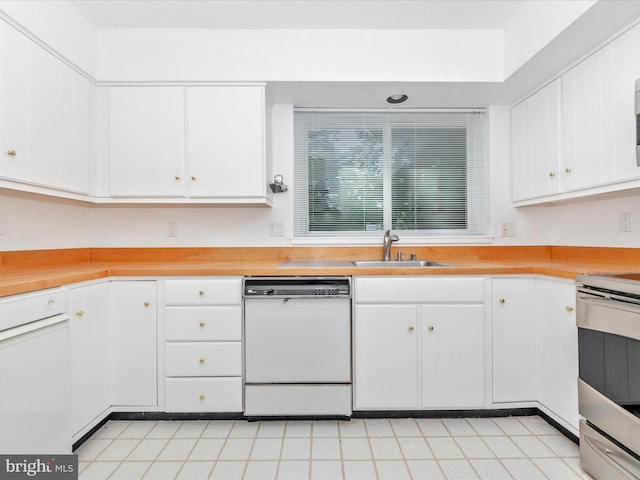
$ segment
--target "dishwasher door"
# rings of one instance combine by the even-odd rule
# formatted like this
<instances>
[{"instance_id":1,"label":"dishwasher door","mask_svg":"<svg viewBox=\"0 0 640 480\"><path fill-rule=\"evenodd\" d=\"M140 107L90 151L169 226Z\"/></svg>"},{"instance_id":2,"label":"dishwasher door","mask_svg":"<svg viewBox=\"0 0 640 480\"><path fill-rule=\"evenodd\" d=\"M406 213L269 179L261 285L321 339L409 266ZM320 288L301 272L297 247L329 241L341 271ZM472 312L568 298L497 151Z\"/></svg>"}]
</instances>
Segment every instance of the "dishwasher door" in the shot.
<instances>
[{"instance_id":1,"label":"dishwasher door","mask_svg":"<svg viewBox=\"0 0 640 480\"><path fill-rule=\"evenodd\" d=\"M245 383L250 384L288 384L351 383L351 303L349 298L294 298L245 298Z\"/></svg>"}]
</instances>

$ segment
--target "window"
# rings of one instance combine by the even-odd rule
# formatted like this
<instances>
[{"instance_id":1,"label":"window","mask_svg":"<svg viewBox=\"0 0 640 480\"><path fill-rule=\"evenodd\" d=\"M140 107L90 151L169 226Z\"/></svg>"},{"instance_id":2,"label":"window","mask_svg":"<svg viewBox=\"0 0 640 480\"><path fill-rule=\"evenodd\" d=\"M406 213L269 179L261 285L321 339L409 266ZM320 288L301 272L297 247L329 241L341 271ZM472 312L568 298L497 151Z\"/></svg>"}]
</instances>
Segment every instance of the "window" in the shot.
<instances>
[{"instance_id":1,"label":"window","mask_svg":"<svg viewBox=\"0 0 640 480\"><path fill-rule=\"evenodd\" d=\"M336 236L379 236L381 231L391 229L422 236L477 236L487 234L487 186L484 111L439 111L401 112L310 110L295 110L295 160L294 164L295 190L294 231L295 237Z\"/></svg>"}]
</instances>

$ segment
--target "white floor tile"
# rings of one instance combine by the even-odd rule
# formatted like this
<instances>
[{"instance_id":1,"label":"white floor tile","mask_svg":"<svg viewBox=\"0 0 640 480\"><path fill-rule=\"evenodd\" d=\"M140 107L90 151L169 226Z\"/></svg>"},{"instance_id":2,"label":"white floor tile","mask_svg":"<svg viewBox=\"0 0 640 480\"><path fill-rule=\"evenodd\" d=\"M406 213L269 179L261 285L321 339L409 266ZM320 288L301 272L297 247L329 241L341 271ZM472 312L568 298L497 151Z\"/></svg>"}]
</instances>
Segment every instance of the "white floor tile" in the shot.
<instances>
[{"instance_id":1,"label":"white floor tile","mask_svg":"<svg viewBox=\"0 0 640 480\"><path fill-rule=\"evenodd\" d=\"M141 480L152 464L152 462L138 462L128 461L122 463L109 478L112 480Z\"/></svg>"},{"instance_id":2,"label":"white floor tile","mask_svg":"<svg viewBox=\"0 0 640 480\"><path fill-rule=\"evenodd\" d=\"M535 435L552 435L558 433L556 429L539 416L530 416L526 417L516 417L529 431Z\"/></svg>"},{"instance_id":3,"label":"white floor tile","mask_svg":"<svg viewBox=\"0 0 640 480\"><path fill-rule=\"evenodd\" d=\"M339 422L340 437L367 437L364 420L358 419L353 419L349 421L343 421Z\"/></svg>"},{"instance_id":4,"label":"white floor tile","mask_svg":"<svg viewBox=\"0 0 640 480\"><path fill-rule=\"evenodd\" d=\"M500 436L504 435L504 433L491 418L471 418L467 420L468 422L478 435L483 436Z\"/></svg>"},{"instance_id":5,"label":"white floor tile","mask_svg":"<svg viewBox=\"0 0 640 480\"><path fill-rule=\"evenodd\" d=\"M189 456L189 461L215 461L218 457L225 443L224 439L200 438L202 439L198 439Z\"/></svg>"},{"instance_id":6,"label":"white floor tile","mask_svg":"<svg viewBox=\"0 0 640 480\"><path fill-rule=\"evenodd\" d=\"M416 423L417 423L423 435L427 437L446 437L451 435L440 419L416 419Z\"/></svg>"},{"instance_id":7,"label":"white floor tile","mask_svg":"<svg viewBox=\"0 0 640 480\"><path fill-rule=\"evenodd\" d=\"M579 447L574 443L565 437L560 435L542 435L537 437L542 442L557 455L561 457L579 457Z\"/></svg>"},{"instance_id":8,"label":"white floor tile","mask_svg":"<svg viewBox=\"0 0 640 480\"><path fill-rule=\"evenodd\" d=\"M189 461L184 463L176 478L180 480L195 480L202 479L200 480L208 479L211 472L216 462L208 461Z\"/></svg>"},{"instance_id":9,"label":"white floor tile","mask_svg":"<svg viewBox=\"0 0 640 480\"><path fill-rule=\"evenodd\" d=\"M159 421L153 428L146 436L146 438L154 438L169 439L173 437L179 428L183 423L179 421Z\"/></svg>"},{"instance_id":10,"label":"white floor tile","mask_svg":"<svg viewBox=\"0 0 640 480\"><path fill-rule=\"evenodd\" d=\"M119 467L120 463L118 462L92 462L87 468L83 470L79 476L79 480L101 480L106 479Z\"/></svg>"},{"instance_id":11,"label":"white floor tile","mask_svg":"<svg viewBox=\"0 0 640 480\"><path fill-rule=\"evenodd\" d=\"M444 480L445 478L443 473L438 464L435 460L416 460L414 461L408 461L407 464L410 471L411 475L414 480Z\"/></svg>"},{"instance_id":12,"label":"white floor tile","mask_svg":"<svg viewBox=\"0 0 640 480\"><path fill-rule=\"evenodd\" d=\"M186 461L197 441L197 439L171 439L167 444L160 454L157 460L166 461Z\"/></svg>"},{"instance_id":13,"label":"white floor tile","mask_svg":"<svg viewBox=\"0 0 640 480\"><path fill-rule=\"evenodd\" d=\"M243 480L275 480L278 466L278 461L248 461Z\"/></svg>"},{"instance_id":14,"label":"white floor tile","mask_svg":"<svg viewBox=\"0 0 640 480\"><path fill-rule=\"evenodd\" d=\"M371 437L394 437L394 432L388 419L366 419L365 424L368 436Z\"/></svg>"},{"instance_id":15,"label":"white floor tile","mask_svg":"<svg viewBox=\"0 0 640 480\"><path fill-rule=\"evenodd\" d=\"M111 442L103 452L99 454L96 460L101 461L122 461L130 454L140 441L137 439L116 439Z\"/></svg>"},{"instance_id":16,"label":"white floor tile","mask_svg":"<svg viewBox=\"0 0 640 480\"><path fill-rule=\"evenodd\" d=\"M281 461L279 465L277 480L295 480L308 479L310 475L310 461Z\"/></svg>"},{"instance_id":17,"label":"white floor tile","mask_svg":"<svg viewBox=\"0 0 640 480\"><path fill-rule=\"evenodd\" d=\"M405 459L430 459L434 457L424 438L411 438L407 437L405 438L398 438L399 444Z\"/></svg>"},{"instance_id":18,"label":"white floor tile","mask_svg":"<svg viewBox=\"0 0 640 480\"><path fill-rule=\"evenodd\" d=\"M409 472L404 461L375 461L378 477L381 480L410 480Z\"/></svg>"},{"instance_id":19,"label":"white floor tile","mask_svg":"<svg viewBox=\"0 0 640 480\"><path fill-rule=\"evenodd\" d=\"M452 418L450 419L442 419L443 423L452 436L477 436L478 434L464 418Z\"/></svg>"},{"instance_id":20,"label":"white floor tile","mask_svg":"<svg viewBox=\"0 0 640 480\"><path fill-rule=\"evenodd\" d=\"M83 444L74 452L78 457L79 461L92 461L96 459L100 453L101 453L112 443L113 439L106 439L100 438L94 439L93 437L87 441Z\"/></svg>"},{"instance_id":21,"label":"white floor tile","mask_svg":"<svg viewBox=\"0 0 640 480\"><path fill-rule=\"evenodd\" d=\"M531 458L553 457L557 456L535 436L514 436L510 438L525 454L527 456Z\"/></svg>"},{"instance_id":22,"label":"white floor tile","mask_svg":"<svg viewBox=\"0 0 640 480\"><path fill-rule=\"evenodd\" d=\"M470 462L480 479L485 480L511 480L511 476L501 463L497 460L487 459L472 459Z\"/></svg>"},{"instance_id":23,"label":"white floor tile","mask_svg":"<svg viewBox=\"0 0 640 480\"><path fill-rule=\"evenodd\" d=\"M582 469L579 458L563 458L564 461L572 468L574 472L576 472L581 479L586 480L593 480L593 477L589 473Z\"/></svg>"},{"instance_id":24,"label":"white floor tile","mask_svg":"<svg viewBox=\"0 0 640 480\"><path fill-rule=\"evenodd\" d=\"M228 438L219 456L219 460L247 460L249 457L254 439L236 438Z\"/></svg>"},{"instance_id":25,"label":"white floor tile","mask_svg":"<svg viewBox=\"0 0 640 480\"><path fill-rule=\"evenodd\" d=\"M401 437L417 437L422 435L421 431L418 426L415 420L411 418L407 418L405 419L392 419L391 424L396 436Z\"/></svg>"},{"instance_id":26,"label":"white floor tile","mask_svg":"<svg viewBox=\"0 0 640 480\"><path fill-rule=\"evenodd\" d=\"M341 455L340 440L337 438L314 438L312 441L312 451L311 455L314 460L341 460Z\"/></svg>"},{"instance_id":27,"label":"white floor tile","mask_svg":"<svg viewBox=\"0 0 640 480\"><path fill-rule=\"evenodd\" d=\"M521 423L514 417L505 417L501 418L494 418L494 421L502 431L504 431L506 435L531 435L531 432Z\"/></svg>"},{"instance_id":28,"label":"white floor tile","mask_svg":"<svg viewBox=\"0 0 640 480\"><path fill-rule=\"evenodd\" d=\"M256 436L260 423L258 422L236 421L233 426L229 434L229 438L252 438Z\"/></svg>"},{"instance_id":29,"label":"white floor tile","mask_svg":"<svg viewBox=\"0 0 640 480\"><path fill-rule=\"evenodd\" d=\"M142 439L127 458L127 461L154 461L165 447L169 440L163 439Z\"/></svg>"},{"instance_id":30,"label":"white floor tile","mask_svg":"<svg viewBox=\"0 0 640 480\"><path fill-rule=\"evenodd\" d=\"M311 433L311 421L304 421L301 420L297 421L287 421L285 431L285 437L310 437Z\"/></svg>"},{"instance_id":31,"label":"white floor tile","mask_svg":"<svg viewBox=\"0 0 640 480\"><path fill-rule=\"evenodd\" d=\"M370 480L376 478L376 470L373 461L345 461L343 466L344 468L344 476L345 480Z\"/></svg>"},{"instance_id":32,"label":"white floor tile","mask_svg":"<svg viewBox=\"0 0 640 480\"><path fill-rule=\"evenodd\" d=\"M264 422L261 422L257 434L257 438L283 438L284 434L286 422L282 421L268 421Z\"/></svg>"},{"instance_id":33,"label":"white floor tile","mask_svg":"<svg viewBox=\"0 0 640 480\"><path fill-rule=\"evenodd\" d=\"M174 438L199 438L202 434L207 425L207 422L197 421L185 421L178 429L174 435Z\"/></svg>"},{"instance_id":34,"label":"white floor tile","mask_svg":"<svg viewBox=\"0 0 640 480\"><path fill-rule=\"evenodd\" d=\"M151 466L143 478L145 480L174 480L182 467L184 463L180 462L154 462Z\"/></svg>"},{"instance_id":35,"label":"white floor tile","mask_svg":"<svg viewBox=\"0 0 640 480\"><path fill-rule=\"evenodd\" d=\"M342 457L346 460L367 460L372 459L368 438L343 438L341 447L342 449Z\"/></svg>"},{"instance_id":36,"label":"white floor tile","mask_svg":"<svg viewBox=\"0 0 640 480\"><path fill-rule=\"evenodd\" d=\"M455 437L454 439L464 454L468 458L475 458L479 459L488 458L495 458L494 454L484 442L478 437Z\"/></svg>"},{"instance_id":37,"label":"white floor tile","mask_svg":"<svg viewBox=\"0 0 640 480\"><path fill-rule=\"evenodd\" d=\"M337 461L313 461L311 464L311 480L338 480L343 479L342 466L341 462Z\"/></svg>"},{"instance_id":38,"label":"white floor tile","mask_svg":"<svg viewBox=\"0 0 640 480\"><path fill-rule=\"evenodd\" d=\"M250 458L253 460L275 460L279 459L283 441L281 438L257 438L254 443Z\"/></svg>"},{"instance_id":39,"label":"white floor tile","mask_svg":"<svg viewBox=\"0 0 640 480\"><path fill-rule=\"evenodd\" d=\"M282 459L293 460L309 460L311 457L311 438L284 438L281 456Z\"/></svg>"},{"instance_id":40,"label":"white floor tile","mask_svg":"<svg viewBox=\"0 0 640 480\"><path fill-rule=\"evenodd\" d=\"M476 480L480 477L478 477L468 461L464 460L443 460L438 462L444 473L447 480Z\"/></svg>"},{"instance_id":41,"label":"white floor tile","mask_svg":"<svg viewBox=\"0 0 640 480\"><path fill-rule=\"evenodd\" d=\"M202 438L224 438L228 436L232 428L235 424L235 421L215 420L210 422L209 421L202 434Z\"/></svg>"},{"instance_id":42,"label":"white floor tile","mask_svg":"<svg viewBox=\"0 0 640 480\"><path fill-rule=\"evenodd\" d=\"M246 463L242 461L220 461L216 463L216 464L211 474L210 479L215 480L236 480L241 479L246 466Z\"/></svg>"},{"instance_id":43,"label":"white floor tile","mask_svg":"<svg viewBox=\"0 0 640 480\"><path fill-rule=\"evenodd\" d=\"M157 422L153 421L137 421L131 423L119 436L119 438L139 439L143 438L156 426Z\"/></svg>"},{"instance_id":44,"label":"white floor tile","mask_svg":"<svg viewBox=\"0 0 640 480\"><path fill-rule=\"evenodd\" d=\"M492 436L490 437L482 437L485 443L492 451L496 457L503 458L522 458L526 455L511 441L510 437L504 436Z\"/></svg>"},{"instance_id":45,"label":"white floor tile","mask_svg":"<svg viewBox=\"0 0 640 480\"><path fill-rule=\"evenodd\" d=\"M427 438L427 442L436 459L457 459L464 458L463 453L453 439L449 437L433 437Z\"/></svg>"},{"instance_id":46,"label":"white floor tile","mask_svg":"<svg viewBox=\"0 0 640 480\"><path fill-rule=\"evenodd\" d=\"M545 478L544 474L539 470L531 460L527 459L503 459L502 463L515 480L544 480Z\"/></svg>"},{"instance_id":47,"label":"white floor tile","mask_svg":"<svg viewBox=\"0 0 640 480\"><path fill-rule=\"evenodd\" d=\"M369 440L373 458L377 460L399 460L403 459L402 453L395 437L390 438L370 438Z\"/></svg>"},{"instance_id":48,"label":"white floor tile","mask_svg":"<svg viewBox=\"0 0 640 480\"><path fill-rule=\"evenodd\" d=\"M556 458L541 458L532 460L535 464L546 476L550 480L580 480L580 478L576 472L560 459Z\"/></svg>"},{"instance_id":49,"label":"white floor tile","mask_svg":"<svg viewBox=\"0 0 640 480\"><path fill-rule=\"evenodd\" d=\"M319 421L313 422L312 427L312 433L313 437L328 437L335 438L339 437L339 429L337 421L329 420Z\"/></svg>"}]
</instances>

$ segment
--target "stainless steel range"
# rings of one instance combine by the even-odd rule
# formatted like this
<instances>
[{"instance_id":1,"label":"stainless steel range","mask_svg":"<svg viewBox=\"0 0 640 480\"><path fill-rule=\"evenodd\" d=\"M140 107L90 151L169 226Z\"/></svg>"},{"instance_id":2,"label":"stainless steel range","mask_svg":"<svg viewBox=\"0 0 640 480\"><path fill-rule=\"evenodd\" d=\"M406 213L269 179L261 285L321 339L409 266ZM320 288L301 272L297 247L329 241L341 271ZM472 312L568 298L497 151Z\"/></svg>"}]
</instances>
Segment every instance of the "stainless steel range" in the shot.
<instances>
[{"instance_id":1,"label":"stainless steel range","mask_svg":"<svg viewBox=\"0 0 640 480\"><path fill-rule=\"evenodd\" d=\"M582 467L598 479L640 479L640 273L608 275L587 275L578 277L577 300L577 316L579 355L579 374L578 385L579 411L582 418L580 425L580 451Z\"/></svg>"}]
</instances>

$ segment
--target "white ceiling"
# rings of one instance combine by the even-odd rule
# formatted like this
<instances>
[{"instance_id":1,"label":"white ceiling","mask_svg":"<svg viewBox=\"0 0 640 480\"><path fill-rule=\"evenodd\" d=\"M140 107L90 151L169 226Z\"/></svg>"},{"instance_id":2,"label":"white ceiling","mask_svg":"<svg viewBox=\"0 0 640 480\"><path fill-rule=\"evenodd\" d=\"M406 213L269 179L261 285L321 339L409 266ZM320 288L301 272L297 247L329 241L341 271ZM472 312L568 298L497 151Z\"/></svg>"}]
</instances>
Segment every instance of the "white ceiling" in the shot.
<instances>
[{"instance_id":1,"label":"white ceiling","mask_svg":"<svg viewBox=\"0 0 640 480\"><path fill-rule=\"evenodd\" d=\"M526 2L522 0L72 0L72 2L97 29L128 28L206 28L229 29L479 29L503 29ZM558 2L571 0L552 0Z\"/></svg>"}]
</instances>

